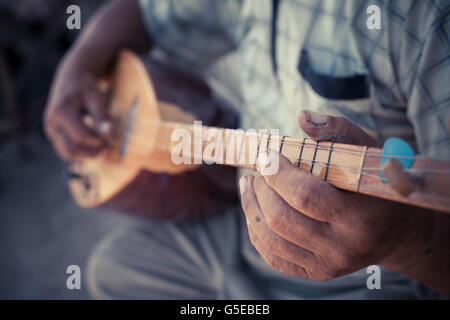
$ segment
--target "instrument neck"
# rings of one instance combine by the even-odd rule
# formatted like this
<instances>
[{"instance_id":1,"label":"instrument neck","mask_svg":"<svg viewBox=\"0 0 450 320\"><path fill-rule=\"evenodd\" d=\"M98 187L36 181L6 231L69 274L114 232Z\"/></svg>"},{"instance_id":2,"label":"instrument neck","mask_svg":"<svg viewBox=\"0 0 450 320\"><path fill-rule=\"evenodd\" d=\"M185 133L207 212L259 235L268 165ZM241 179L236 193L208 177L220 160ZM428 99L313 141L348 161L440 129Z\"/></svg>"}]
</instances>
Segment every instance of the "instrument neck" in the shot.
<instances>
[{"instance_id":1,"label":"instrument neck","mask_svg":"<svg viewBox=\"0 0 450 320\"><path fill-rule=\"evenodd\" d=\"M367 147L328 142L317 142L309 139L275 135L263 132L259 133L253 130L246 131L202 126L196 124L192 125L175 122L160 122L157 149L170 153L183 164L223 164L245 169L258 170L261 157L267 156L267 151L272 149L278 152L288 159L301 170L306 171L340 188L353 191L359 191L362 170L366 156ZM381 149L370 148L372 154L381 155Z\"/></svg>"},{"instance_id":2,"label":"instrument neck","mask_svg":"<svg viewBox=\"0 0 450 320\"><path fill-rule=\"evenodd\" d=\"M249 130L245 131L202 126L196 123L193 125L176 122L159 122L158 127L158 133L156 147L159 151L170 154L172 161L176 164L221 164L258 171L258 159L270 149L274 149L287 158L300 169L318 177L340 189L356 192L376 197L447 212L450 205L448 190L450 190L450 180L438 172L446 172L450 170L448 162L430 159L420 156L415 156L413 166L409 169L412 173L419 172L425 187L406 197L401 195L388 185L383 182L380 177L380 163L382 155L382 150L377 148L329 142L319 142L308 139L274 135Z\"/></svg>"}]
</instances>

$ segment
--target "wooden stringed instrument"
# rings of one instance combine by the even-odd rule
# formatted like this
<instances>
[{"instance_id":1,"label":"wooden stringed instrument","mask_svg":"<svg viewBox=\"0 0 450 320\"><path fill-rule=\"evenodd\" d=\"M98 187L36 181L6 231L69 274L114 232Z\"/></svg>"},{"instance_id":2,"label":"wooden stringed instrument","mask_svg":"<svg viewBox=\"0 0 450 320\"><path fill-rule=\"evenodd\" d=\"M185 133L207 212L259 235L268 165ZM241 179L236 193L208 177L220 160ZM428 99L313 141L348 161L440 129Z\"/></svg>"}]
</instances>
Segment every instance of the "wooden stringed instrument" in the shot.
<instances>
[{"instance_id":1,"label":"wooden stringed instrument","mask_svg":"<svg viewBox=\"0 0 450 320\"><path fill-rule=\"evenodd\" d=\"M111 98L109 109L114 127L114 141L111 147L95 157L76 162L71 164L72 178L69 182L69 187L74 198L79 205L86 208L92 208L116 201L126 188L130 188L141 172L177 174L198 168L199 164L174 164L171 158L171 153L176 143L171 137L176 130L182 129L194 134L194 116L182 110L175 105L158 101L151 81L143 64L132 52L124 50L119 55L112 73L101 81L99 85L102 90L109 92ZM238 150L229 163L225 161L227 149L221 150L224 164L251 169L257 169L257 156L265 150L274 148L297 165L299 169L320 177L337 188L367 195L450 213L450 162L431 159L418 155L397 154L376 148L328 142L317 142L313 140L257 134L258 148L252 150L247 142L254 133L248 134L229 129L214 128L224 139L232 137ZM182 156L194 159L202 156L195 153L195 139L191 139L193 154ZM402 159L409 163L408 168L403 167ZM200 154L208 144L203 143ZM202 127L205 131L212 128Z\"/></svg>"}]
</instances>

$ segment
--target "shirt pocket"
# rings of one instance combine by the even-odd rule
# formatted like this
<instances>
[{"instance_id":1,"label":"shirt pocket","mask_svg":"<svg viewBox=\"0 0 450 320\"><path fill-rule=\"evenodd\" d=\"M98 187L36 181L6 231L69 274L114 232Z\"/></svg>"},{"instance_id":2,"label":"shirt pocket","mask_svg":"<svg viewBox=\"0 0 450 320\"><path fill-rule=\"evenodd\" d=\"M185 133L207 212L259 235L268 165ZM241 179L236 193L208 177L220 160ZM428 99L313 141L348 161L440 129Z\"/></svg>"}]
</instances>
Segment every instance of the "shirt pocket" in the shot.
<instances>
[{"instance_id":1,"label":"shirt pocket","mask_svg":"<svg viewBox=\"0 0 450 320\"><path fill-rule=\"evenodd\" d=\"M297 68L301 78L301 83L298 97L304 106L311 110L325 114L336 116L342 116L349 119L357 124L369 134L375 137L379 137L378 127L376 117L373 113L376 102L372 93L370 82L370 77L366 74L359 71L363 68L358 68L359 72L351 72L357 67L349 67L345 76L339 76L318 72L311 60L306 50L302 50L299 59ZM314 63L321 63L314 59Z\"/></svg>"},{"instance_id":2,"label":"shirt pocket","mask_svg":"<svg viewBox=\"0 0 450 320\"><path fill-rule=\"evenodd\" d=\"M309 56L307 50L302 50L299 60L297 68L304 80L307 81L315 93L328 100L341 100L348 101L366 99L370 97L368 76L364 74L356 74L348 76L337 76L322 74L314 70L310 62Z\"/></svg>"}]
</instances>

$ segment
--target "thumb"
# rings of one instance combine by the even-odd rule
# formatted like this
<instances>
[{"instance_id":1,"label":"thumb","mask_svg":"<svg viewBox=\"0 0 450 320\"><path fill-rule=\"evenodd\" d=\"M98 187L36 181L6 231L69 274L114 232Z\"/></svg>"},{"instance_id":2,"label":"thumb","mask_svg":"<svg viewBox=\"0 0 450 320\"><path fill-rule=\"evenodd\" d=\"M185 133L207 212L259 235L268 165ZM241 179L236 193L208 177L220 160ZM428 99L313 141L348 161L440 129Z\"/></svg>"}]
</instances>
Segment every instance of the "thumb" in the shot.
<instances>
[{"instance_id":1,"label":"thumb","mask_svg":"<svg viewBox=\"0 0 450 320\"><path fill-rule=\"evenodd\" d=\"M382 145L358 126L349 120L343 117L336 117L322 114L307 110L300 113L298 119L299 125L304 132L312 139L318 141L331 141L350 144L370 146L380 146Z\"/></svg>"},{"instance_id":2,"label":"thumb","mask_svg":"<svg viewBox=\"0 0 450 320\"><path fill-rule=\"evenodd\" d=\"M107 110L107 105L105 96L102 94L96 84L95 80L87 80L86 83L83 94L84 103L86 110L93 120L93 130L97 132L100 135L106 138L110 137L112 129L112 123L109 118Z\"/></svg>"}]
</instances>

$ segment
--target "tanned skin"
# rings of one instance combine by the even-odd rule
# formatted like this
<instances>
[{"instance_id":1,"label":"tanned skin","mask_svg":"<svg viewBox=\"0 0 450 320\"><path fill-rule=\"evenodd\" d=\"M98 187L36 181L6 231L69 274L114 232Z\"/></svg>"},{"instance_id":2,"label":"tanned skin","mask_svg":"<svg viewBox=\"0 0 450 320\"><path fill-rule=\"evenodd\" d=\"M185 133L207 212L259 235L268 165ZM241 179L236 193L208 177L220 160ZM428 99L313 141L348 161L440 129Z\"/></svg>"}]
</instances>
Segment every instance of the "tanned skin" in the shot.
<instances>
[{"instance_id":1,"label":"tanned skin","mask_svg":"<svg viewBox=\"0 0 450 320\"><path fill-rule=\"evenodd\" d=\"M281 157L279 173L273 176L247 175L240 180L243 208L248 221L249 234L253 244L267 263L281 272L299 277L325 281L353 272L372 264L378 264L416 280L440 292L450 295L450 215L430 211L339 190L321 180L300 170ZM151 41L145 31L137 2L133 0L118 0L107 3L94 17L76 43L60 64L54 81L45 115L45 126L47 134L62 158L71 160L94 156L106 146L110 128L105 100L95 85L97 78L106 72L121 48L128 48L138 52L151 50ZM347 119L303 112L299 115L299 126L313 139L374 146L379 144ZM81 113L88 113L94 118L95 130L87 129L81 121Z\"/></svg>"},{"instance_id":2,"label":"tanned skin","mask_svg":"<svg viewBox=\"0 0 450 320\"><path fill-rule=\"evenodd\" d=\"M97 155L106 145L111 129L106 108L106 102L96 85L97 79L106 72L113 62L118 51L122 48L128 48L138 52L144 52L150 50L151 46L140 17L139 7L136 1L122 1L108 2L95 16L60 64L53 83L45 115L45 126L46 132L62 158L66 160L72 160ZM81 113L87 113L93 117L95 130L90 130L83 125L81 118Z\"/></svg>"}]
</instances>

